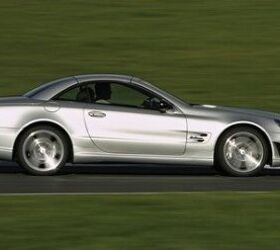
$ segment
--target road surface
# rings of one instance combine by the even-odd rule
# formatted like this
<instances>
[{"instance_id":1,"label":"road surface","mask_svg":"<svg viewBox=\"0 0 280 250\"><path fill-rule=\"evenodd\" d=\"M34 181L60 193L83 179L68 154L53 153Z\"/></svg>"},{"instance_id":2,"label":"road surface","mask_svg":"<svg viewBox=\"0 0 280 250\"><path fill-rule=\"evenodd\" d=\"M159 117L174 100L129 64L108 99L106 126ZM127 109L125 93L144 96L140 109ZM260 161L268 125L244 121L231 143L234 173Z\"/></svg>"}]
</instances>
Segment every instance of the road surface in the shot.
<instances>
[{"instance_id":1,"label":"road surface","mask_svg":"<svg viewBox=\"0 0 280 250\"><path fill-rule=\"evenodd\" d=\"M129 193L162 192L180 192L203 191L265 191L280 190L280 170L266 170L264 175L258 177L244 178L228 177L219 175L212 169L207 167L191 166L165 166L151 165L129 164L104 165L100 164L92 165L88 165L66 166L62 172L55 176L38 177L25 174L20 167L14 163L6 162L0 162L0 194L22 194L26 193L31 194L46 194L77 193L81 194L86 193Z\"/></svg>"}]
</instances>

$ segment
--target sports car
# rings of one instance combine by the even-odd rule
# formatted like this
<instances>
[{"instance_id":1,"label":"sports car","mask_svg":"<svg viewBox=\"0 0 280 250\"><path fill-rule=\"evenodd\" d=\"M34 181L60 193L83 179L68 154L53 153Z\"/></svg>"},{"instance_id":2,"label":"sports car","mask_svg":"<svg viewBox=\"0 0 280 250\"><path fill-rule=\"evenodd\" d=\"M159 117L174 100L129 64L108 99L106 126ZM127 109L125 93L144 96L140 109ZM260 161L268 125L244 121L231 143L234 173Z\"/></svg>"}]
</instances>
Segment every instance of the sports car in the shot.
<instances>
[{"instance_id":1,"label":"sports car","mask_svg":"<svg viewBox=\"0 0 280 250\"><path fill-rule=\"evenodd\" d=\"M138 163L182 164L215 166L219 170L229 175L238 176L252 176L260 174L265 166L274 168L280 165L280 115L273 113L253 110L187 103L172 95L143 80L131 76L104 74L95 74L69 77L53 81L38 87L22 96L0 98L0 159L17 161L27 172L36 175L51 175L56 173L67 163L125 162Z\"/></svg>"}]
</instances>

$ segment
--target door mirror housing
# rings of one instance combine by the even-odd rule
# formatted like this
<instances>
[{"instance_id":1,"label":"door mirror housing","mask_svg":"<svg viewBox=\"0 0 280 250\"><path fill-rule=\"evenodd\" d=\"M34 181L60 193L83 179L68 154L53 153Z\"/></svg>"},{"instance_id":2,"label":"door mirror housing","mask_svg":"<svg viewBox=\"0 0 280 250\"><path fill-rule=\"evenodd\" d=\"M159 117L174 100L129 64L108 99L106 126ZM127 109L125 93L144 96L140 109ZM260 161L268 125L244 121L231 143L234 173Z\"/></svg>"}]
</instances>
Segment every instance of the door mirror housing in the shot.
<instances>
[{"instance_id":1,"label":"door mirror housing","mask_svg":"<svg viewBox=\"0 0 280 250\"><path fill-rule=\"evenodd\" d=\"M163 113L170 109L173 109L173 106L169 103L162 99L154 98L149 98L145 100L143 104L144 107L150 109L159 111Z\"/></svg>"},{"instance_id":2,"label":"door mirror housing","mask_svg":"<svg viewBox=\"0 0 280 250\"><path fill-rule=\"evenodd\" d=\"M167 102L164 100L160 100L160 102L158 104L159 107L158 108L159 111L163 113L170 109L172 109L172 105Z\"/></svg>"}]
</instances>

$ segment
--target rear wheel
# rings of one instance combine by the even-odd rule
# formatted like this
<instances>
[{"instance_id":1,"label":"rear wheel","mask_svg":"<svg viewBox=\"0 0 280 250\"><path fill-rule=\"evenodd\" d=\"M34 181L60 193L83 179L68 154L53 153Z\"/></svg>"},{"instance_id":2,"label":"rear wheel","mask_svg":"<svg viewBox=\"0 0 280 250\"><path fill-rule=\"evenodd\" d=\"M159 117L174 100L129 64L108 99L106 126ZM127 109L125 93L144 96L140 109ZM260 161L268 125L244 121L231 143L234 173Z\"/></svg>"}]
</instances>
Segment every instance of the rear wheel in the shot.
<instances>
[{"instance_id":1,"label":"rear wheel","mask_svg":"<svg viewBox=\"0 0 280 250\"><path fill-rule=\"evenodd\" d=\"M26 169L30 173L36 175L51 175L55 174L58 170L64 166L68 157L69 153L67 141L63 132L56 128L51 126L34 126L24 132L19 139L18 144L16 150L16 156L18 161L20 165Z\"/></svg>"},{"instance_id":2,"label":"rear wheel","mask_svg":"<svg viewBox=\"0 0 280 250\"><path fill-rule=\"evenodd\" d=\"M217 159L216 160L218 165L223 171L230 175L237 176L254 176L259 174L263 169L267 161L268 157L268 152L267 143L263 135L257 130L253 128L247 127L238 127L240 128L235 128L228 131L223 135L219 142L216 154Z\"/></svg>"}]
</instances>

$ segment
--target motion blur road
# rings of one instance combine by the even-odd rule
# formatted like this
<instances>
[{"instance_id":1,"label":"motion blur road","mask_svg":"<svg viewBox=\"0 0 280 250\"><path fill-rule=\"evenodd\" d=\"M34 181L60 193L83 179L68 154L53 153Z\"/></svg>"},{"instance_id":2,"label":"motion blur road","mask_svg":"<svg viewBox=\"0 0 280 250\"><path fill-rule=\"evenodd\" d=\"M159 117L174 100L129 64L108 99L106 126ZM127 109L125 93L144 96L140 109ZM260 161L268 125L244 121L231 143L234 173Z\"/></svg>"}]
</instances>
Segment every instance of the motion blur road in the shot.
<instances>
[{"instance_id":1,"label":"motion blur road","mask_svg":"<svg viewBox=\"0 0 280 250\"><path fill-rule=\"evenodd\" d=\"M162 166L154 165L124 164L110 165L106 164L67 166L64 169L59 175L42 177L28 175L24 173L20 167L14 163L8 162L0 162L0 193L3 194L44 193L48 194L59 193L110 193L175 192L204 191L263 191L280 190L280 170L265 170L264 175L258 177L244 178L240 178L221 176L212 169L207 167L191 166Z\"/></svg>"}]
</instances>

